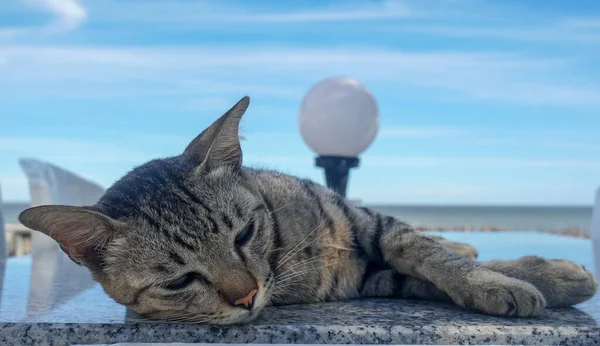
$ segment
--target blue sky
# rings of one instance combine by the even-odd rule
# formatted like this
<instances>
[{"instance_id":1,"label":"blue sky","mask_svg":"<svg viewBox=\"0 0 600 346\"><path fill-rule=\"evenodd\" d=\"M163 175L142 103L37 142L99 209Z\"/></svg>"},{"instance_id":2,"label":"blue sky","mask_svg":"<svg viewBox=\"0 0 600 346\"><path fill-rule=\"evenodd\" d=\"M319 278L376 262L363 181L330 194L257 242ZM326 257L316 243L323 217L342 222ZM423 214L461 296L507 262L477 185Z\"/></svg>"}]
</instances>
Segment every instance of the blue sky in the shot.
<instances>
[{"instance_id":1,"label":"blue sky","mask_svg":"<svg viewBox=\"0 0 600 346\"><path fill-rule=\"evenodd\" d=\"M435 204L590 204L600 178L600 1L525 0L487 1L480 0L340 1L247 1L3 0L0 5L0 181L5 201L28 200L27 182L16 161L22 156L47 160L107 186L135 166L155 157L179 154L188 142L246 93L252 97L251 106L243 120L245 164L271 168L323 182L323 172L313 166L314 155L304 143L298 131L298 110L302 97L314 83L331 76L347 75L365 84L375 96L380 110L380 130L373 144L361 156L361 168L352 171L348 195L372 203Z\"/></svg>"}]
</instances>

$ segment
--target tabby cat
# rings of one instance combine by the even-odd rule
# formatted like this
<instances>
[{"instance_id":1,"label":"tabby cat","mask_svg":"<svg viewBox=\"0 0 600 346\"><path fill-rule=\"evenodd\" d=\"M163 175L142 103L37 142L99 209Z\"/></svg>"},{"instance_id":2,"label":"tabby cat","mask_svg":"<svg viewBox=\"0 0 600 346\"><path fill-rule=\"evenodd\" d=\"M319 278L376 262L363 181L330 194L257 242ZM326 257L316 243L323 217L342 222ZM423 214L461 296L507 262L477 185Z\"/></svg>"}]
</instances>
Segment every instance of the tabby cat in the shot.
<instances>
[{"instance_id":1,"label":"tabby cat","mask_svg":"<svg viewBox=\"0 0 600 346\"><path fill-rule=\"evenodd\" d=\"M466 244L452 242L416 231L403 222L370 209L352 205L338 194L316 183L271 171L243 167L238 132L240 120L249 104L249 97L244 97L190 143L181 155L151 161L134 169L114 184L95 205L83 207L50 205L28 208L18 217L25 226L51 236L73 261L88 268L110 297L141 315L154 319L219 324L241 323L253 320L266 305L322 302L367 297L393 297L451 301L460 307L491 315L525 317L541 315L545 307L567 307L587 300L597 292L597 282L583 266L563 260L548 260L533 256L510 261L476 262L477 251Z\"/></svg>"}]
</instances>

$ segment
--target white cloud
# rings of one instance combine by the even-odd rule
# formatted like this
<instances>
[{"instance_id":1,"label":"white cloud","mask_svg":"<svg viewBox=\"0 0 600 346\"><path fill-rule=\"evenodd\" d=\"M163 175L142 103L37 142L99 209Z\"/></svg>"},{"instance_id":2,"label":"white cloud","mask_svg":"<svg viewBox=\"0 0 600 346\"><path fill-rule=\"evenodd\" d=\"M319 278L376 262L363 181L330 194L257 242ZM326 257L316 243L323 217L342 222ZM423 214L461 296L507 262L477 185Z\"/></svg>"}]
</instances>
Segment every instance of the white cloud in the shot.
<instances>
[{"instance_id":1,"label":"white cloud","mask_svg":"<svg viewBox=\"0 0 600 346\"><path fill-rule=\"evenodd\" d=\"M156 153L146 154L134 151L131 147L120 145L119 143L103 142L47 137L10 137L6 136L0 138L0 152L5 155L9 154L16 159L22 157L32 157L52 162L73 163L93 163L97 164L118 163L133 163L142 162L160 154Z\"/></svg>"},{"instance_id":2,"label":"white cloud","mask_svg":"<svg viewBox=\"0 0 600 346\"><path fill-rule=\"evenodd\" d=\"M251 166L258 165L266 165L270 166L279 165L303 165L312 164L313 158L306 156L289 156L267 155L244 155L244 164L251 165Z\"/></svg>"},{"instance_id":3,"label":"white cloud","mask_svg":"<svg viewBox=\"0 0 600 346\"><path fill-rule=\"evenodd\" d=\"M468 89L474 97L482 99L511 101L529 104L540 105L574 106L575 107L583 106L600 107L600 89L582 86L553 83L519 81L507 84L502 83L485 87L478 89L471 89L470 85Z\"/></svg>"},{"instance_id":4,"label":"white cloud","mask_svg":"<svg viewBox=\"0 0 600 346\"><path fill-rule=\"evenodd\" d=\"M21 0L26 4L33 8L37 8L45 11L49 13L54 17L48 24L38 27L20 27L4 28L0 27L0 40L9 40L24 37L50 35L63 33L78 28L84 22L87 17L87 10L80 4L78 0Z\"/></svg>"},{"instance_id":5,"label":"white cloud","mask_svg":"<svg viewBox=\"0 0 600 346\"><path fill-rule=\"evenodd\" d=\"M398 126L394 127L385 127L381 129L378 135L379 138L429 138L451 136L458 135L467 131L466 129L457 127L423 126Z\"/></svg>"},{"instance_id":6,"label":"white cloud","mask_svg":"<svg viewBox=\"0 0 600 346\"><path fill-rule=\"evenodd\" d=\"M375 27L379 30L404 34L416 34L427 35L440 38L483 39L502 40L541 43L553 45L566 43L583 44L595 44L600 42L600 17L565 17L558 13L547 11L541 13L534 7L528 7L518 2L512 3L484 0L443 1L416 1L406 0L405 5L418 20L382 24Z\"/></svg>"},{"instance_id":7,"label":"white cloud","mask_svg":"<svg viewBox=\"0 0 600 346\"><path fill-rule=\"evenodd\" d=\"M600 29L600 18L571 18L564 21L564 25L578 28L595 29Z\"/></svg>"},{"instance_id":8,"label":"white cloud","mask_svg":"<svg viewBox=\"0 0 600 346\"><path fill-rule=\"evenodd\" d=\"M228 46L197 48L188 47L93 47L0 45L0 59L7 62L0 67L4 81L13 93L20 90L29 97L37 92L44 94L63 94L67 97L75 97L82 93L86 96L117 95L123 90L122 95L185 95L203 96L246 93L260 94L298 100L311 84L327 75L351 75L366 83L384 83L392 90L402 87L416 86L430 88L435 92L426 94L433 98L441 92L456 92L464 97L532 104L566 105L579 107L600 106L600 91L591 87L564 84L558 79L552 81L552 76L561 76L558 72L569 67L568 61L544 57L538 58L520 54L468 52L412 52L359 48L308 49L299 47L238 47Z\"/></svg>"},{"instance_id":9,"label":"white cloud","mask_svg":"<svg viewBox=\"0 0 600 346\"><path fill-rule=\"evenodd\" d=\"M582 30L557 24L553 26L524 26L516 27L507 25L492 27L485 25L472 25L466 26L462 24L423 24L421 25L403 25L387 26L382 28L383 31L399 33L415 33L441 37L489 39L551 43L562 42L587 43L592 44L600 42L600 33Z\"/></svg>"},{"instance_id":10,"label":"white cloud","mask_svg":"<svg viewBox=\"0 0 600 346\"><path fill-rule=\"evenodd\" d=\"M153 1L136 2L103 0L86 3L96 20L114 23L165 25L165 30L216 29L220 31L252 31L302 28L303 32L314 29L325 30L316 23L336 24L353 23L347 30L369 30L382 27L382 23L393 23L392 31L426 34L442 37L461 37L503 39L529 41L594 43L600 40L597 34L586 30L599 27L598 18L561 18L548 14L543 17L523 6L482 0L449 1L445 0L424 1L412 0L352 1L314 5L307 5L302 9L287 9L283 6L266 6L257 2L250 6L246 3L227 4L208 1L194 2L175 0L167 2ZM532 18L524 25L516 23L512 18ZM383 26L387 30L391 29L387 26Z\"/></svg>"},{"instance_id":11,"label":"white cloud","mask_svg":"<svg viewBox=\"0 0 600 346\"><path fill-rule=\"evenodd\" d=\"M57 18L56 23L53 24L57 29L64 30L70 30L76 28L86 19L87 15L86 11L77 0L27 0L27 2L44 9L54 14Z\"/></svg>"},{"instance_id":12,"label":"white cloud","mask_svg":"<svg viewBox=\"0 0 600 346\"><path fill-rule=\"evenodd\" d=\"M488 137L473 138L473 144L481 146L499 146L520 147L526 144L528 147L543 148L550 148L556 150L572 150L578 152L600 152L600 145L595 142L587 142L581 139L573 139L568 137L566 133L558 134L555 135L554 139L548 136L540 136L534 133L533 133L528 136L524 134L524 137L497 137L495 134ZM561 138L561 141L557 141L556 138ZM576 136L580 138L584 136Z\"/></svg>"},{"instance_id":13,"label":"white cloud","mask_svg":"<svg viewBox=\"0 0 600 346\"><path fill-rule=\"evenodd\" d=\"M6 28L0 28L0 40L5 40L13 38L19 35L22 31L22 29L16 28L8 28L4 27Z\"/></svg>"},{"instance_id":14,"label":"white cloud","mask_svg":"<svg viewBox=\"0 0 600 346\"><path fill-rule=\"evenodd\" d=\"M275 9L254 2L250 8L246 3L229 4L213 2L194 2L174 0L168 2L148 1L138 3L131 1L113 1L105 0L101 2L88 2L89 9L97 15L99 19L132 23L169 23L169 29L185 27L204 27L210 24L226 24L228 28L241 24L276 24L285 25L340 22L352 22L385 19L395 19L411 17L411 10L402 2L394 0L384 1L368 1L362 2L352 1L315 7L311 9L294 11Z\"/></svg>"},{"instance_id":15,"label":"white cloud","mask_svg":"<svg viewBox=\"0 0 600 346\"><path fill-rule=\"evenodd\" d=\"M350 21L354 22L362 20L389 19L408 18L412 16L410 10L397 1L385 1L381 4L359 7L355 7L351 9L337 8L333 8L316 11L288 13L278 13L250 14L243 16L226 16L222 19L228 19L229 21L240 22L283 23L287 24L300 23L327 22L331 22Z\"/></svg>"},{"instance_id":16,"label":"white cloud","mask_svg":"<svg viewBox=\"0 0 600 346\"><path fill-rule=\"evenodd\" d=\"M441 156L424 156L406 157L386 156L368 155L363 160L365 165L376 167L385 167L389 168L396 167L449 167L457 168L472 167L473 170L481 168L497 168L501 169L510 168L524 168L528 169L541 168L541 169L554 168L589 170L595 171L600 169L600 162L593 160L551 159L542 158L536 159L522 159L507 157L463 157Z\"/></svg>"}]
</instances>

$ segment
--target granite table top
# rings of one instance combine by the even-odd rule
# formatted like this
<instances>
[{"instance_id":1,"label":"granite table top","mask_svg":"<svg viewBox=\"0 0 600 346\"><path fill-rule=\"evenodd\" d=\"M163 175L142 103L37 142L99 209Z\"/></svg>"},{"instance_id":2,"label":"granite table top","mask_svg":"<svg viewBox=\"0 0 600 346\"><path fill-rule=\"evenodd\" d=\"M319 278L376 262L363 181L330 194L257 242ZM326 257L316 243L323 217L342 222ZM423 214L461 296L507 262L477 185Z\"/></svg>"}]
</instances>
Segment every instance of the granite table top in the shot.
<instances>
[{"instance_id":1,"label":"granite table top","mask_svg":"<svg viewBox=\"0 0 600 346\"><path fill-rule=\"evenodd\" d=\"M588 345L600 344L600 295L573 308L548 310L541 318L521 319L491 317L461 310L449 304L407 300L377 299L359 300L309 305L296 305L267 308L257 320L247 325L221 326L158 323L145 320L110 299L84 268L74 265L63 253L55 253L10 258L0 264L0 345L75 345L127 343L177 343L334 344L540 344Z\"/></svg>"}]
</instances>

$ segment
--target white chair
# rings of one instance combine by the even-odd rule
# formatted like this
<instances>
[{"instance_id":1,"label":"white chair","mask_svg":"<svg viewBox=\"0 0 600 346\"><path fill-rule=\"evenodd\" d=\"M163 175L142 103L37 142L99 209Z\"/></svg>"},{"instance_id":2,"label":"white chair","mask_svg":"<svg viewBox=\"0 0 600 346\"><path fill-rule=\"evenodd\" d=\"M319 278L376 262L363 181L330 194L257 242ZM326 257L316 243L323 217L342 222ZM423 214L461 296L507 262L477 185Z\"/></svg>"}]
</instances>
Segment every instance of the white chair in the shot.
<instances>
[{"instance_id":1,"label":"white chair","mask_svg":"<svg viewBox=\"0 0 600 346\"><path fill-rule=\"evenodd\" d=\"M91 287L95 284L88 269L76 264L61 250L59 245L51 238L39 232L32 232L31 239L32 257L31 280L27 311L31 313L42 313L47 310L69 300L76 295ZM30 195L31 206L57 204L79 206L95 204L104 192L103 188L97 184L57 166L43 161L32 159L20 159L19 163L28 179Z\"/></svg>"},{"instance_id":2,"label":"white chair","mask_svg":"<svg viewBox=\"0 0 600 346\"><path fill-rule=\"evenodd\" d=\"M30 195L31 206L54 204L72 205L76 206L91 205L97 202L104 192L103 188L95 183L78 176L64 169L49 163L33 159L20 159L19 163L28 179ZM57 243L49 237L39 232L32 233L32 252L38 252L46 250L53 250L60 249Z\"/></svg>"}]
</instances>

